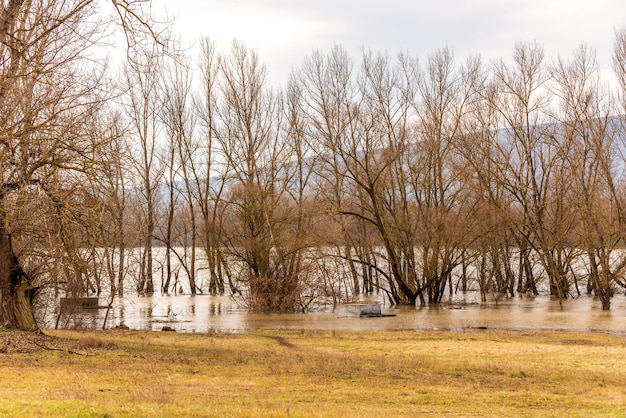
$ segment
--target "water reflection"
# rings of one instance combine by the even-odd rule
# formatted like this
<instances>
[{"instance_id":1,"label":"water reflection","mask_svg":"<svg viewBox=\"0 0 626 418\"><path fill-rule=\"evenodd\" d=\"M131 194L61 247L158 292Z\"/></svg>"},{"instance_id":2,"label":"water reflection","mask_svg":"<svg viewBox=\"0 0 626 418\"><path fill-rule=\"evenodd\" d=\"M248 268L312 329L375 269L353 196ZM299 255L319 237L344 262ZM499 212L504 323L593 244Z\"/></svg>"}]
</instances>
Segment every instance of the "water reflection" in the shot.
<instances>
[{"instance_id":1,"label":"water reflection","mask_svg":"<svg viewBox=\"0 0 626 418\"><path fill-rule=\"evenodd\" d=\"M398 330L462 330L476 328L521 330L560 330L626 333L626 299L623 295L613 298L611 311L602 311L600 301L591 297L581 297L577 299L560 301L543 296L537 297L518 297L478 303L479 295L469 292L448 305L428 307L386 307L382 312L393 316L378 318L338 318L331 312L304 314L266 314L248 313L227 296L191 295L166 296L162 295L126 297L115 301L106 321L106 328L124 325L132 329L144 329L159 330L166 326L182 332L208 332L237 333L263 329L286 330L373 331ZM46 327L54 327L56 322L60 328L76 328L99 329L104 325L106 309L97 309L46 319Z\"/></svg>"}]
</instances>

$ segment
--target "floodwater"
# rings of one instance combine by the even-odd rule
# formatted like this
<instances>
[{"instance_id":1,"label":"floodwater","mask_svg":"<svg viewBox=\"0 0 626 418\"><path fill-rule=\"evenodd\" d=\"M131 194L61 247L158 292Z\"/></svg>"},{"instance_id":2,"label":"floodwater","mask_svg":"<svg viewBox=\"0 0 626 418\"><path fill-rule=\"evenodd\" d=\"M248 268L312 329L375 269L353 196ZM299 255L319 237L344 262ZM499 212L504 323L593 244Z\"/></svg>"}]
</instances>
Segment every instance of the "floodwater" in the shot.
<instances>
[{"instance_id":1,"label":"floodwater","mask_svg":"<svg viewBox=\"0 0 626 418\"><path fill-rule=\"evenodd\" d=\"M610 311L602 311L600 301L596 298L587 296L559 301L546 296L503 298L480 303L478 293L467 293L453 304L429 307L383 306L383 314L390 315L377 318L339 318L332 312L297 314L270 314L250 313L238 306L229 296L191 295L161 295L124 297L115 301L106 321L106 328L112 328L121 324L133 329L161 330L166 326L180 332L197 332L240 333L258 330L369 331L414 330L449 330L460 331L474 329L535 330L561 330L591 332L604 332L626 335L626 296L618 295L613 298ZM44 327L99 329L103 327L107 309L86 310L70 315L47 315Z\"/></svg>"}]
</instances>

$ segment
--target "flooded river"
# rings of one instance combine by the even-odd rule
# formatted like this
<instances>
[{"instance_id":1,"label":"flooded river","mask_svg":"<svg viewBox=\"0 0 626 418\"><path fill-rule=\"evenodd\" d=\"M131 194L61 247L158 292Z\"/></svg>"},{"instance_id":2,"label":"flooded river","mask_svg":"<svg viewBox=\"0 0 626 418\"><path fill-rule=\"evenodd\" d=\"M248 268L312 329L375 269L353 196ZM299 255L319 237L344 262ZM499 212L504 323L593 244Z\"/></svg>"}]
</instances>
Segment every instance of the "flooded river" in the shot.
<instances>
[{"instance_id":1,"label":"flooded river","mask_svg":"<svg viewBox=\"0 0 626 418\"><path fill-rule=\"evenodd\" d=\"M238 306L234 300L227 296L191 295L166 296L162 295L126 297L115 301L106 321L106 329L122 324L132 329L160 330L167 326L179 332L200 332L239 333L262 329L283 330L370 331L405 330L449 330L486 329L531 330L557 330L606 332L626 335L626 297L622 295L613 297L611 311L602 311L600 301L595 298L585 296L560 302L545 296L508 298L480 303L477 293L468 293L454 304L430 307L397 307L383 306L383 314L390 315L379 318L339 318L332 311L306 314L268 314L250 313ZM100 308L61 316L53 314L45 316L44 327L102 329L107 309Z\"/></svg>"}]
</instances>

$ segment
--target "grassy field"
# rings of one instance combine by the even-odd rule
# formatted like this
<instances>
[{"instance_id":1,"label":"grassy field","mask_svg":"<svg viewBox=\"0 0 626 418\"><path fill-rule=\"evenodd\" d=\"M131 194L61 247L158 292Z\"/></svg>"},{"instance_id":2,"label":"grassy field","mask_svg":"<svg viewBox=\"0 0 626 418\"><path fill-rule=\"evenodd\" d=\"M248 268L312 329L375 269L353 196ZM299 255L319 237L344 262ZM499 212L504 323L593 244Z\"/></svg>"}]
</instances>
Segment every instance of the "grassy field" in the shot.
<instances>
[{"instance_id":1,"label":"grassy field","mask_svg":"<svg viewBox=\"0 0 626 418\"><path fill-rule=\"evenodd\" d=\"M86 332L56 331L38 339L29 335L1 331L4 348L0 346L0 416L20 417L49 416L143 417L148 416L352 416L375 417L404 416L626 416L626 338L622 336L551 332L348 332L263 332L235 335L124 331Z\"/></svg>"}]
</instances>

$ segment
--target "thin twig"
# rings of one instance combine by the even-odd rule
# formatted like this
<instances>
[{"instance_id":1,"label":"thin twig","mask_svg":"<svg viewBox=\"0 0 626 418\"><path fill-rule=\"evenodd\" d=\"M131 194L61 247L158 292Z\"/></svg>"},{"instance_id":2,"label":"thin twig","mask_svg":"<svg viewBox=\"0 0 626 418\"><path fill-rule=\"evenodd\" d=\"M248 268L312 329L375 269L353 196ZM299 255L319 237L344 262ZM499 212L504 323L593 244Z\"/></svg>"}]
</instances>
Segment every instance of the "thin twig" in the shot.
<instances>
[{"instance_id":1,"label":"thin twig","mask_svg":"<svg viewBox=\"0 0 626 418\"><path fill-rule=\"evenodd\" d=\"M69 354L81 355L82 356L92 355L93 354L82 353L67 349L52 347L47 346L45 343L40 343L36 341L33 341L34 344L43 349L51 351L58 351L65 352Z\"/></svg>"}]
</instances>

